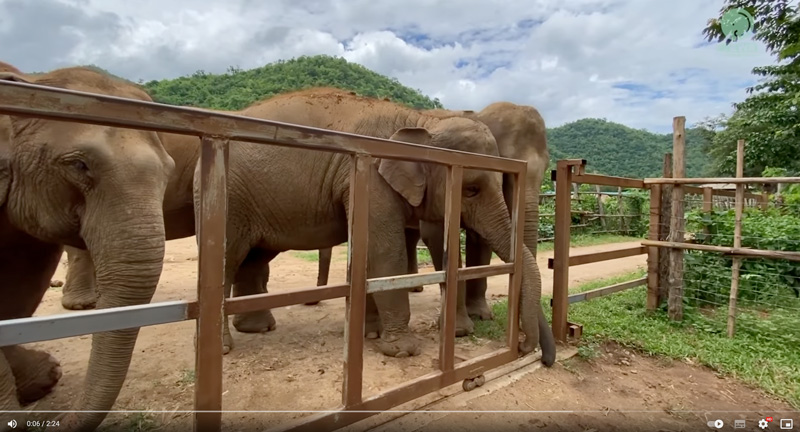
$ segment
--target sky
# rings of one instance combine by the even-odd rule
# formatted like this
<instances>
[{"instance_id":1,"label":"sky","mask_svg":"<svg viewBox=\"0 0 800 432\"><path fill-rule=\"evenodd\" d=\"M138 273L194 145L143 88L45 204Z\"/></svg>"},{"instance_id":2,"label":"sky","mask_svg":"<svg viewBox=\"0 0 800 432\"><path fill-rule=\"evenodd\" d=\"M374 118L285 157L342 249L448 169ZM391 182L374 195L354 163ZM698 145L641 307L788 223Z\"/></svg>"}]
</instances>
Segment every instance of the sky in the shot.
<instances>
[{"instance_id":1,"label":"sky","mask_svg":"<svg viewBox=\"0 0 800 432\"><path fill-rule=\"evenodd\" d=\"M717 16L723 0L402 0L0 0L0 59L26 72L40 72L66 66L94 64L133 81L174 78L201 70L220 74L232 65L246 70L281 59L320 54L344 57L440 100L446 108L479 110L490 103L501 100L537 107L549 127L588 117L603 118L633 127L662 133L671 131L673 116L686 116L688 126L705 118L731 112L731 104L745 99L747 87L757 82L750 69L775 62L760 43L745 39L728 46L705 42L701 33L708 19Z\"/></svg>"}]
</instances>

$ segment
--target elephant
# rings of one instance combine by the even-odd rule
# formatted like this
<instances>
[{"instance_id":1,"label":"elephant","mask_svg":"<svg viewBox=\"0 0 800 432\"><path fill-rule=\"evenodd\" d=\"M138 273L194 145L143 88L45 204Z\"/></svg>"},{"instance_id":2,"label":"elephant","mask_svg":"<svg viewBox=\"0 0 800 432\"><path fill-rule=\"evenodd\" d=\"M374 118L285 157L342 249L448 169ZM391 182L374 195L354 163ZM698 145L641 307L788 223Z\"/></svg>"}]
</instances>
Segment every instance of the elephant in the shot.
<instances>
[{"instance_id":1,"label":"elephant","mask_svg":"<svg viewBox=\"0 0 800 432\"><path fill-rule=\"evenodd\" d=\"M495 138L500 156L528 161L525 193L526 197L524 244L535 258L537 253L539 216L539 193L549 159L544 119L534 107L514 104L509 102L497 102L489 105L477 113L473 111L425 110L424 114L443 118L459 116L479 121L487 125ZM443 226L422 222L419 229L407 229L406 254L408 258L408 273L418 273L416 247L421 236L429 250L436 270L442 270ZM492 319L492 313L485 296L487 285L486 277L467 281L465 294L458 297L466 302L465 307L470 317L474 319L487 320ZM466 260L468 266L490 264L491 251L486 241L472 230L466 229ZM331 249L320 249L317 285L327 285L331 259ZM513 192L511 176L507 174L503 176L503 191L507 206L511 209ZM467 326L460 335L471 333L472 326ZM414 287L411 292L421 292L423 287Z\"/></svg>"},{"instance_id":2,"label":"elephant","mask_svg":"<svg viewBox=\"0 0 800 432\"><path fill-rule=\"evenodd\" d=\"M252 277L245 283L241 274L251 272L263 275L265 265L281 252L289 250L309 250L332 247L346 240L350 157L342 154L236 142L230 145L228 212L226 255L226 295L235 281L240 296L264 292L264 281ZM318 88L279 95L241 110L241 115L270 120L386 138L436 147L497 156L497 145L489 128L480 122L460 117L436 118L391 102L361 97L340 89ZM444 168L429 164L378 158L369 168L374 178L370 188L370 221L367 278L382 277L407 273L404 228L418 226L420 221L443 223L444 189L435 187L443 184ZM463 180L461 217L464 225L479 233L502 260L510 259L511 222L503 194L500 174L466 169ZM409 312L408 290L396 290L368 295L366 335L375 339L379 350L386 355L402 357L419 353L418 343L408 329ZM527 337L519 346L522 353L531 353L542 342L542 355L546 362L555 357L555 345L540 304L541 278L537 264L528 250L523 248L524 267L520 308L521 330ZM194 197L197 212L199 196L196 170ZM463 309L459 316L469 318Z\"/></svg>"},{"instance_id":3,"label":"elephant","mask_svg":"<svg viewBox=\"0 0 800 432\"><path fill-rule=\"evenodd\" d=\"M194 227L193 222L184 220L185 212L192 211L191 200L186 198L187 191L184 187L192 177L186 173L195 166L198 156L196 143L179 144L188 137L178 136L163 139L164 146L176 162L176 172L181 173L181 180L171 181L165 197L165 214L181 215L165 222L167 235L167 240L192 235ZM386 125L398 125L398 118L405 116L411 126L427 122L438 123L442 120L391 104L391 114L364 118L365 114L353 119L341 118L333 119L323 127L388 138L395 130ZM91 261L84 253L66 248L70 260L62 303L68 308L72 300L79 299L81 293L87 293L84 304L78 307L92 307L95 297L91 287L93 270ZM263 293L268 277L268 262L274 257L275 251L253 250L247 257L234 280L233 287L234 296L240 295L242 290L252 294L256 288L251 287L240 290L239 286L260 284ZM242 332L261 332L273 330L276 326L274 318L268 310L253 313L234 316L234 328ZM313 101L322 98L347 99L349 104L359 104L371 107L376 101L367 98L351 99L356 93L327 89L318 89L319 95L313 92L303 96ZM257 113L262 118L309 125L307 115L322 116L315 111L299 112L295 109L288 118L286 112L271 113ZM542 337L546 339L541 342L544 352L554 353L555 348L547 321L539 314L542 320L539 324ZM465 310L461 306L457 323L458 332L463 334L462 327L471 327L472 323ZM226 326L225 354L233 348L233 340ZM371 329L365 333L373 339L378 335L377 330L373 324ZM542 357L545 364L551 365L555 354ZM254 107L233 114L252 115ZM179 191L170 191L174 185L179 185ZM487 152L497 155L496 143L495 148ZM320 125L319 120L312 120L311 125ZM538 268L536 268L536 280L539 281ZM227 273L233 277L233 269ZM270 100L260 106L266 107ZM191 186L187 192L191 197ZM462 298L459 305L465 305ZM351 113L352 109L342 115ZM322 109L316 106L314 110ZM373 313L373 322L376 317Z\"/></svg>"},{"instance_id":4,"label":"elephant","mask_svg":"<svg viewBox=\"0 0 800 432\"><path fill-rule=\"evenodd\" d=\"M15 116L2 116L0 120L0 142L0 205L2 209L3 247L2 274L5 290L1 319L31 316L42 298L65 246L83 250L91 257L96 274L99 309L150 303L161 273L164 255L164 216L162 209L166 186L173 174L175 163L164 148L158 133L130 129ZM134 328L94 334L85 382L72 411L59 420L62 430L90 430L99 425L113 405L126 376L138 330ZM146 101L153 100L139 87L87 68L69 66L32 77L5 71L0 77L7 80L25 81L40 85ZM6 379L10 371L16 378L18 396L38 397L54 384L60 374L57 363L38 352L26 352L19 347L5 347L0 372ZM38 364L39 377L17 378L16 369L20 356L29 358L31 367ZM26 379L37 382L38 390L27 395L19 395L20 386ZM12 405L7 379L1 388L4 405ZM9 249L10 245L30 248L30 259ZM32 273L25 278L19 274Z\"/></svg>"}]
</instances>

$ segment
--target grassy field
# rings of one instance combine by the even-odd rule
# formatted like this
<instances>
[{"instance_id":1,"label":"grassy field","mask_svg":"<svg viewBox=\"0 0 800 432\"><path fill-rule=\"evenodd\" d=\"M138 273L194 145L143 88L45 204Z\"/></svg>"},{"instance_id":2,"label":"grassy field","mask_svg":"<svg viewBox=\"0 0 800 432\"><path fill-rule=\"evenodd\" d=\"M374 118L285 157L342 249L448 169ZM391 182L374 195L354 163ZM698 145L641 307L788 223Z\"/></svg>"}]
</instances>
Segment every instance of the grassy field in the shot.
<instances>
[{"instance_id":1,"label":"grassy field","mask_svg":"<svg viewBox=\"0 0 800 432\"><path fill-rule=\"evenodd\" d=\"M596 348L604 341L613 341L648 354L682 360L689 359L695 363L707 366L724 376L729 376L758 387L800 409L800 316L792 312L795 307L765 311L740 311L737 315L737 330L734 338L729 339L726 334L727 308L715 309L686 308L684 321L679 323L668 321L665 309L649 313L645 309L646 287L639 287L608 296L570 305L569 317L571 321L584 325L584 335L579 344L579 355L588 359L596 355ZM475 337L501 340L504 336L508 304L503 300L492 304L496 317L494 321L476 323ZM613 278L594 281L575 288L570 292L580 292L643 277L646 271L641 270ZM543 296L542 300L546 314L550 317L549 296Z\"/></svg>"}]
</instances>

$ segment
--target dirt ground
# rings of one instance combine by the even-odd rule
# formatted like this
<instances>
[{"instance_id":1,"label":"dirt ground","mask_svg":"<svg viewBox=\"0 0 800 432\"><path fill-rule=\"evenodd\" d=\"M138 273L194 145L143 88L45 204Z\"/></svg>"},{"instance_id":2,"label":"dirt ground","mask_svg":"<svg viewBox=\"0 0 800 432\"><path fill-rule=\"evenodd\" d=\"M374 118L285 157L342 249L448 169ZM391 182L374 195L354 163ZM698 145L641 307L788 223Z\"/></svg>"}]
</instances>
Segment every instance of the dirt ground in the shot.
<instances>
[{"instance_id":1,"label":"dirt ground","mask_svg":"<svg viewBox=\"0 0 800 432\"><path fill-rule=\"evenodd\" d=\"M797 430L800 414L787 405L733 380L720 378L711 370L682 362L653 358L637 354L614 344L607 344L597 350L597 357L586 360L576 356L557 363L552 369L541 369L523 376L511 384L492 389L489 385L435 404L429 408L431 412L419 411L405 416L376 428L374 432L397 431L498 431L694 431L713 430L706 423L719 419L724 422L723 430L732 430L736 419L745 420L746 430L757 430L758 420L771 416L775 419L767 430L779 429L778 423L780 418L793 418ZM469 400L457 401L465 395L470 395ZM515 412L475 412L510 410ZM527 410L540 412L518 412Z\"/></svg>"},{"instance_id":2,"label":"dirt ground","mask_svg":"<svg viewBox=\"0 0 800 432\"><path fill-rule=\"evenodd\" d=\"M265 334L243 334L234 331L235 347L225 358L223 409L237 411L222 415L226 430L265 429L308 414L295 411L332 409L339 404L342 374L344 299L335 299L312 306L299 305L273 310L279 325L275 331ZM667 367L637 357L626 367L600 362L593 366L574 364L571 371L560 365L529 376L527 384L517 385L488 398L485 409L561 409L565 407L616 411L637 406L660 410L697 407L692 400L707 400L713 396L723 403L741 407L732 401L756 401L764 399L755 392L742 390L730 393L713 390L703 393L704 383L710 382L720 389L738 388L708 372L682 365ZM156 427L172 430L191 428L192 417L185 411L193 408L194 321L141 328L129 373L114 410L152 410L161 412L143 414L122 412L110 414L102 429L150 430ZM365 349L364 397L369 396L435 370L438 340L436 321L439 303L438 286L427 286L423 293L411 293L412 329L424 343L422 355L403 359L388 359L376 351L368 341ZM61 361L64 376L53 393L29 408L40 410L69 409L83 381L90 349L90 335L32 344L51 352ZM163 274L153 301L196 299L197 252L195 238L168 241ZM315 285L317 262L308 258L309 253L288 252L273 260L269 290L274 292ZM585 265L572 269L571 285L624 273L645 265L647 258L643 255L608 262ZM501 343L461 337L456 344L457 355L469 358L500 348ZM60 306L61 288L52 288L38 310L36 316L69 313ZM338 246L334 251L330 283L345 281L346 250ZM494 299L506 295L508 277L498 276L489 279L489 293ZM545 293L552 290L552 274L546 264L552 252L538 256ZM549 414L524 427L540 431L540 425L563 424L563 414ZM636 242L572 249L574 253L630 247ZM474 428L498 417L481 413L478 421L470 414L464 427ZM659 375L674 378L674 386L648 388L646 382L666 384L669 380L655 380ZM66 269L65 261L54 278L63 280ZM697 382L690 385L680 382L687 379ZM645 393L659 396L641 399ZM505 421L520 417L502 416ZM536 394L526 389L536 387Z\"/></svg>"}]
</instances>

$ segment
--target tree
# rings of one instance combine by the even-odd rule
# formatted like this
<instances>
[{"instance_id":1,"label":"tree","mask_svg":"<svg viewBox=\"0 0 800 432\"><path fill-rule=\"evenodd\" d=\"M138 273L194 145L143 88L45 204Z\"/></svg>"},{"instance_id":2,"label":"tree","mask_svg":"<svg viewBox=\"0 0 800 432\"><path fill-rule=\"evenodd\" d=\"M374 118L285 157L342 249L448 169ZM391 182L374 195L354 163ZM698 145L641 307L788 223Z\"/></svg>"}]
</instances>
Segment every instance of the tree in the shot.
<instances>
[{"instance_id":1,"label":"tree","mask_svg":"<svg viewBox=\"0 0 800 432\"><path fill-rule=\"evenodd\" d=\"M744 138L747 142L745 158L746 175L759 175L767 167L782 167L794 172L800 169L800 161L796 156L800 150L800 82L800 17L797 6L792 6L788 0L726 0L719 17L711 19L703 32L708 41L735 43L726 37L722 30L722 15L731 8L744 8L754 17L753 29L753 39L764 43L769 53L775 56L778 64L753 68L752 72L762 78L760 83L746 89L749 95L743 102L734 104L735 112L730 116L707 120L704 125L706 130L707 149L714 162L716 175L732 175L735 171L736 140Z\"/></svg>"}]
</instances>

